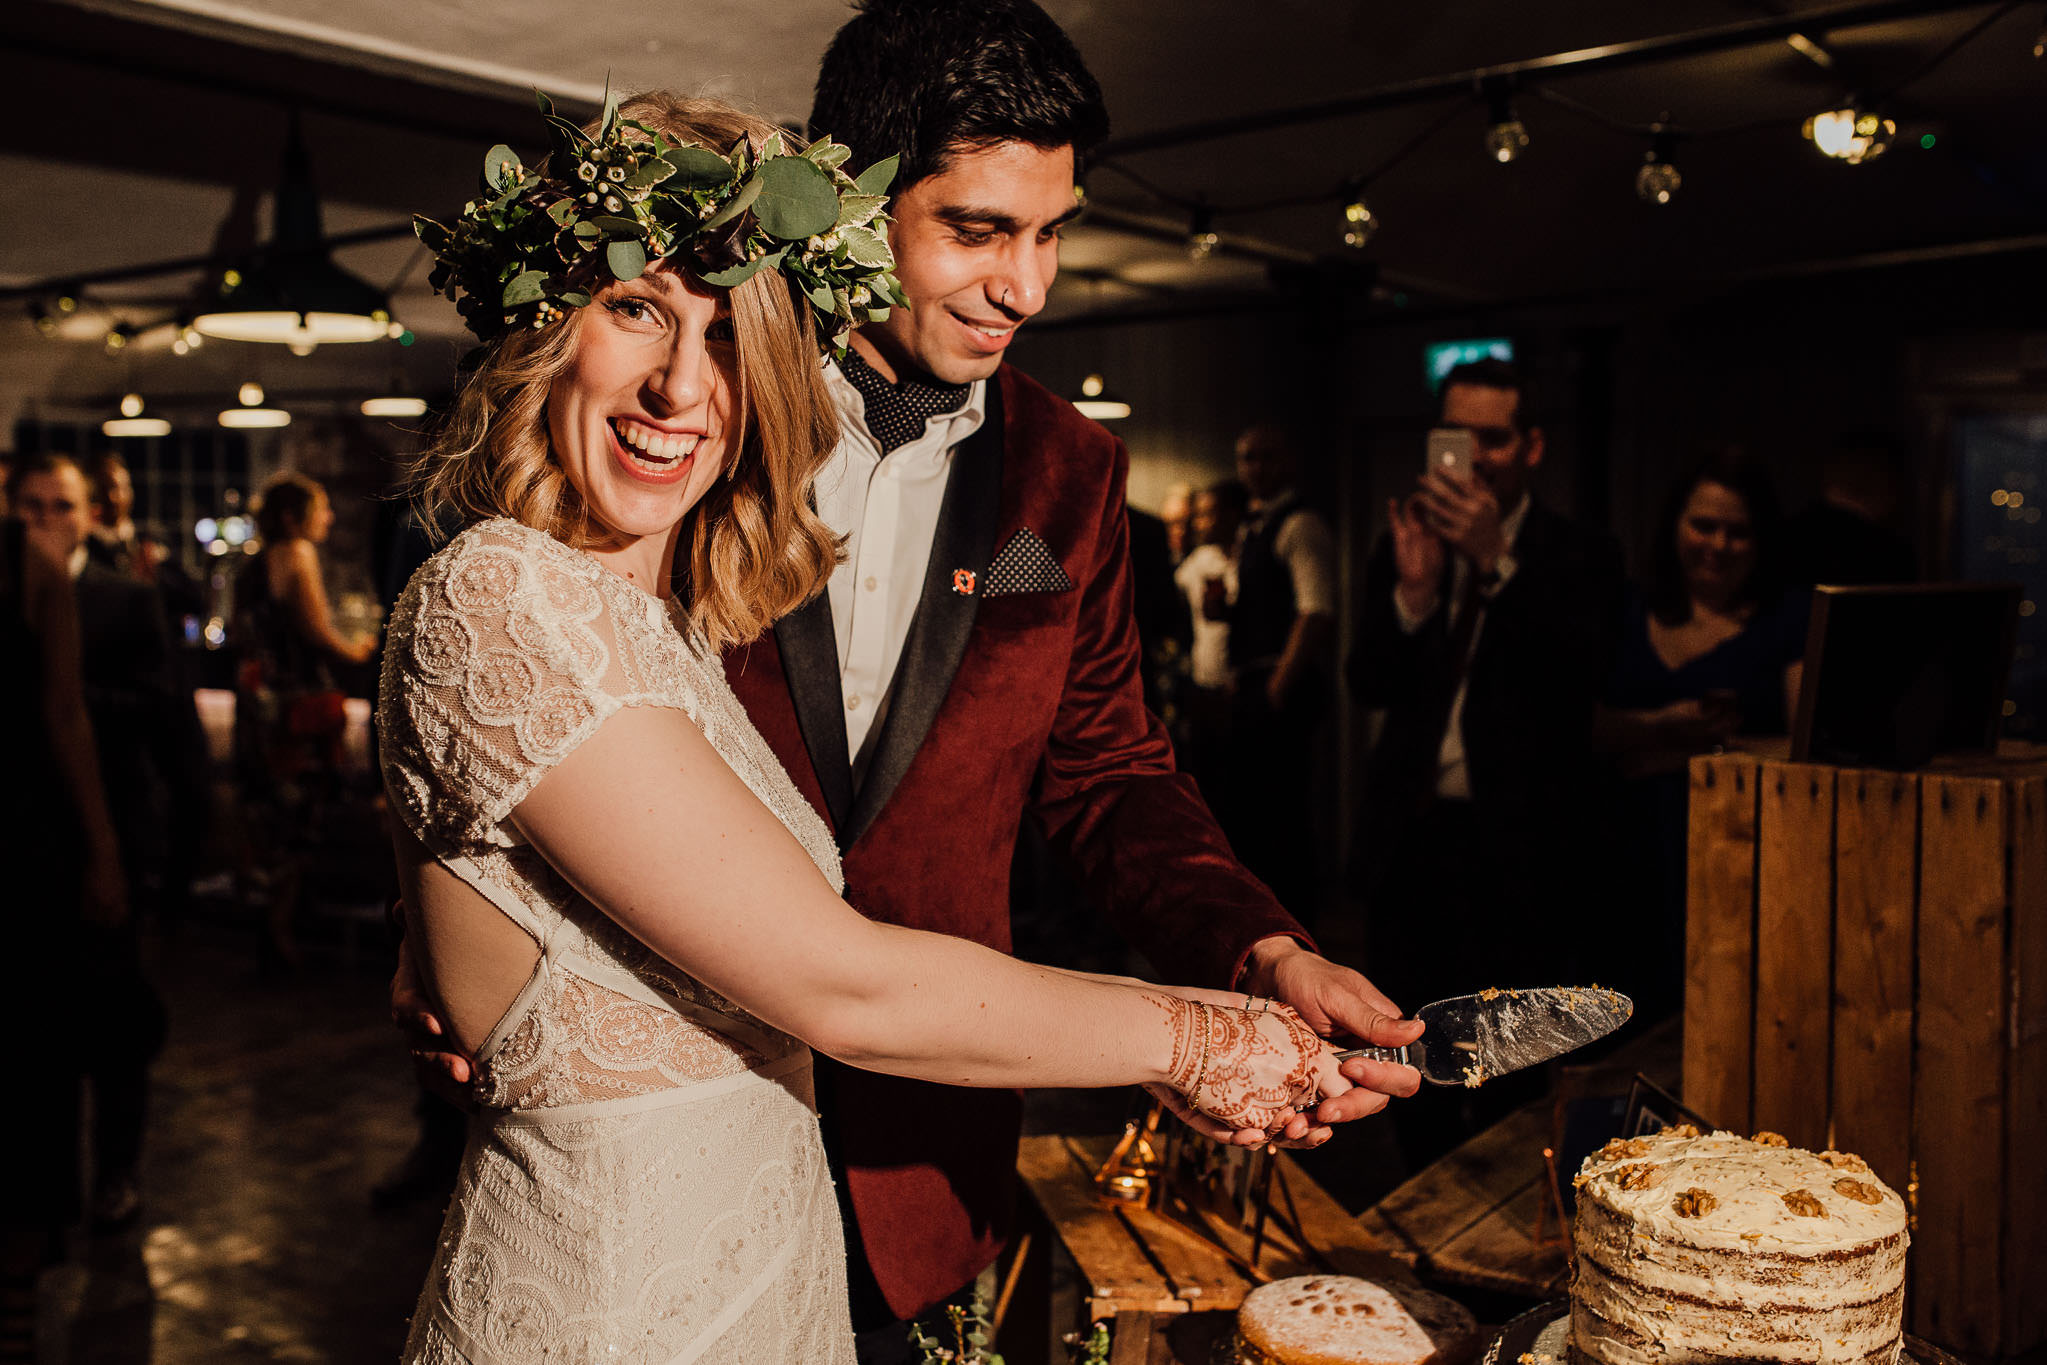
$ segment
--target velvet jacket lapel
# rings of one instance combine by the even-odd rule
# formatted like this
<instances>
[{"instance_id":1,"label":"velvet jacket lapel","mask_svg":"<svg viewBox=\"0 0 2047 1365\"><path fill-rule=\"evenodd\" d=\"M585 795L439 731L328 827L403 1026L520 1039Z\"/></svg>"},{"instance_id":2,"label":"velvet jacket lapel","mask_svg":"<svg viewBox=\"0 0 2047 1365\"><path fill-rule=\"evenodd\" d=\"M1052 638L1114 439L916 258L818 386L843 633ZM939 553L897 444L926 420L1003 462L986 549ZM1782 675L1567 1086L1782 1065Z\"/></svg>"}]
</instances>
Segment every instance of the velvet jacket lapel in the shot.
<instances>
[{"instance_id":1,"label":"velvet jacket lapel","mask_svg":"<svg viewBox=\"0 0 2047 1365\"><path fill-rule=\"evenodd\" d=\"M810 602L781 619L773 629L805 746L827 803L827 812L842 849L851 843L849 827L854 797L832 608L828 591L821 591Z\"/></svg>"},{"instance_id":2,"label":"velvet jacket lapel","mask_svg":"<svg viewBox=\"0 0 2047 1365\"><path fill-rule=\"evenodd\" d=\"M984 422L954 453L922 593L890 689L889 707L864 780L854 800L851 821L839 824L841 846L849 847L866 831L900 783L937 716L966 651L981 597L977 584L992 559L1001 503L1004 421L999 379L987 384ZM976 590L956 591L955 571L964 568L974 573ZM839 720L840 767L845 769L843 720ZM837 679L835 647L831 677Z\"/></svg>"}]
</instances>

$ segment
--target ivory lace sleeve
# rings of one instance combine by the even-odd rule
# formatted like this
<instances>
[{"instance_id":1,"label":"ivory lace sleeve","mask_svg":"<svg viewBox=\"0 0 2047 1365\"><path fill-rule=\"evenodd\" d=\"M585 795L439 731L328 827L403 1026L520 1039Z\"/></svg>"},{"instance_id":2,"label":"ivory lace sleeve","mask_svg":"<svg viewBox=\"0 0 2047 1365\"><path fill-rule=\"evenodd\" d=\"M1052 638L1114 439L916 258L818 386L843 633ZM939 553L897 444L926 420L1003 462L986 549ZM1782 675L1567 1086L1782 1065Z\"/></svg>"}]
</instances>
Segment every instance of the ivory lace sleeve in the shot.
<instances>
[{"instance_id":1,"label":"ivory lace sleeve","mask_svg":"<svg viewBox=\"0 0 2047 1365\"><path fill-rule=\"evenodd\" d=\"M380 692L380 727L387 789L402 820L428 847L444 852L517 844L504 822L533 786L622 706L673 701L649 694L634 655L621 647L620 610L663 610L662 603L628 588L625 603L613 603L594 578L605 571L537 531L507 522L490 522L466 531L419 570L394 613Z\"/></svg>"}]
</instances>

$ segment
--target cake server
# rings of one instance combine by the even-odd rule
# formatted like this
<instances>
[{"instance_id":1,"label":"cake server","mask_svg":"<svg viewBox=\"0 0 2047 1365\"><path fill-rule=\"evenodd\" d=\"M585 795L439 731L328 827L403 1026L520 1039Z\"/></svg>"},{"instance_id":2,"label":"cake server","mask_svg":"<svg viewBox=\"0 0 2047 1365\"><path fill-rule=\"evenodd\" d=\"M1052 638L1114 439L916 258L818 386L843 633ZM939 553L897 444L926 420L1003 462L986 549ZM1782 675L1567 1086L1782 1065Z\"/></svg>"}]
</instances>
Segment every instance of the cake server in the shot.
<instances>
[{"instance_id":1,"label":"cake server","mask_svg":"<svg viewBox=\"0 0 2047 1365\"><path fill-rule=\"evenodd\" d=\"M1559 1056L1609 1034L1632 1016L1631 998L1601 987L1555 987L1512 990L1495 988L1477 994L1448 998L1423 1006L1416 1014L1426 1027L1418 1041L1400 1048L1360 1047L1337 1052L1339 1059L1365 1058L1414 1066L1431 1084L1473 1087L1499 1076Z\"/></svg>"}]
</instances>

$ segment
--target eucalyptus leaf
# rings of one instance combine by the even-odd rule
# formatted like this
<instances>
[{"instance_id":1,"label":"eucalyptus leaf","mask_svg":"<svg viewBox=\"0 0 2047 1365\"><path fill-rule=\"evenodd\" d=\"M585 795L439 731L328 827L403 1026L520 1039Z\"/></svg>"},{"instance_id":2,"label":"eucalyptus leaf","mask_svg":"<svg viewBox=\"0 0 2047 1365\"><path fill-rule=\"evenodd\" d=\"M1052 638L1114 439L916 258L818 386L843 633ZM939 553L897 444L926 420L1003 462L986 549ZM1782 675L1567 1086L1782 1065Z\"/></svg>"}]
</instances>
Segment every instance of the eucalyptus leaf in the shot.
<instances>
[{"instance_id":1,"label":"eucalyptus leaf","mask_svg":"<svg viewBox=\"0 0 2047 1365\"><path fill-rule=\"evenodd\" d=\"M694 146L680 146L663 153L663 159L675 168L677 183L688 188L708 188L730 183L735 173L732 163L725 158L703 148Z\"/></svg>"},{"instance_id":2,"label":"eucalyptus leaf","mask_svg":"<svg viewBox=\"0 0 2047 1365\"><path fill-rule=\"evenodd\" d=\"M878 308L870 308L865 311L865 321L869 323L878 323L886 321L892 310L886 306Z\"/></svg>"},{"instance_id":3,"label":"eucalyptus leaf","mask_svg":"<svg viewBox=\"0 0 2047 1365\"><path fill-rule=\"evenodd\" d=\"M499 191L506 188L506 181L512 178L511 169L519 165L519 157L505 144L497 144L491 148L485 159L483 171L483 182L490 190Z\"/></svg>"},{"instance_id":4,"label":"eucalyptus leaf","mask_svg":"<svg viewBox=\"0 0 2047 1365\"><path fill-rule=\"evenodd\" d=\"M894 262L887 242L878 234L866 227L849 227L840 231L840 242L848 259L857 264L871 268L886 268Z\"/></svg>"},{"instance_id":5,"label":"eucalyptus leaf","mask_svg":"<svg viewBox=\"0 0 2047 1365\"><path fill-rule=\"evenodd\" d=\"M703 273L701 279L706 283L718 288L732 288L743 283L761 270L777 268L789 249L785 247L758 258L724 270Z\"/></svg>"},{"instance_id":6,"label":"eucalyptus leaf","mask_svg":"<svg viewBox=\"0 0 2047 1365\"><path fill-rule=\"evenodd\" d=\"M562 198L549 205L546 211L548 217L558 226L566 226L575 209L575 203L571 200Z\"/></svg>"},{"instance_id":7,"label":"eucalyptus leaf","mask_svg":"<svg viewBox=\"0 0 2047 1365\"><path fill-rule=\"evenodd\" d=\"M753 206L763 193L763 179L757 175L746 183L726 205L702 224L701 232L713 231L736 219Z\"/></svg>"},{"instance_id":8,"label":"eucalyptus leaf","mask_svg":"<svg viewBox=\"0 0 2047 1365\"><path fill-rule=\"evenodd\" d=\"M592 300L590 294L582 291L570 291L560 294L559 299L564 306L572 308L588 306Z\"/></svg>"},{"instance_id":9,"label":"eucalyptus leaf","mask_svg":"<svg viewBox=\"0 0 2047 1365\"><path fill-rule=\"evenodd\" d=\"M763 186L755 211L762 228L773 237L784 240L800 240L831 230L838 213L838 199L827 172L802 157L780 156L762 161L757 178Z\"/></svg>"},{"instance_id":10,"label":"eucalyptus leaf","mask_svg":"<svg viewBox=\"0 0 2047 1365\"><path fill-rule=\"evenodd\" d=\"M887 196L881 195L846 194L839 199L839 207L834 227L840 229L853 226L866 226L887 204Z\"/></svg>"},{"instance_id":11,"label":"eucalyptus leaf","mask_svg":"<svg viewBox=\"0 0 2047 1365\"><path fill-rule=\"evenodd\" d=\"M821 283L805 284L804 291L806 296L815 307L826 313L832 312L834 305L832 291L828 285Z\"/></svg>"},{"instance_id":12,"label":"eucalyptus leaf","mask_svg":"<svg viewBox=\"0 0 2047 1365\"><path fill-rule=\"evenodd\" d=\"M436 221L421 215L415 215L413 221L415 235L428 250L437 254L446 248L452 235L449 229Z\"/></svg>"},{"instance_id":13,"label":"eucalyptus leaf","mask_svg":"<svg viewBox=\"0 0 2047 1365\"><path fill-rule=\"evenodd\" d=\"M641 233L641 226L636 220L612 215L596 215L585 220L609 236L618 237L638 237Z\"/></svg>"},{"instance_id":14,"label":"eucalyptus leaf","mask_svg":"<svg viewBox=\"0 0 2047 1365\"><path fill-rule=\"evenodd\" d=\"M635 279L644 272L647 262L645 251L640 241L635 238L613 240L606 248L606 260L611 273L617 280L624 281Z\"/></svg>"},{"instance_id":15,"label":"eucalyptus leaf","mask_svg":"<svg viewBox=\"0 0 2047 1365\"><path fill-rule=\"evenodd\" d=\"M584 220L576 223L573 229L574 236L581 241L594 241L602 235L602 230L595 221Z\"/></svg>"},{"instance_id":16,"label":"eucalyptus leaf","mask_svg":"<svg viewBox=\"0 0 2047 1365\"><path fill-rule=\"evenodd\" d=\"M899 156L892 156L871 166L856 178L855 185L863 195L884 195L895 178L899 163Z\"/></svg>"},{"instance_id":17,"label":"eucalyptus leaf","mask_svg":"<svg viewBox=\"0 0 2047 1365\"><path fill-rule=\"evenodd\" d=\"M544 297L546 276L544 272L527 270L517 275L504 286L500 301L503 307L510 308L537 301Z\"/></svg>"}]
</instances>

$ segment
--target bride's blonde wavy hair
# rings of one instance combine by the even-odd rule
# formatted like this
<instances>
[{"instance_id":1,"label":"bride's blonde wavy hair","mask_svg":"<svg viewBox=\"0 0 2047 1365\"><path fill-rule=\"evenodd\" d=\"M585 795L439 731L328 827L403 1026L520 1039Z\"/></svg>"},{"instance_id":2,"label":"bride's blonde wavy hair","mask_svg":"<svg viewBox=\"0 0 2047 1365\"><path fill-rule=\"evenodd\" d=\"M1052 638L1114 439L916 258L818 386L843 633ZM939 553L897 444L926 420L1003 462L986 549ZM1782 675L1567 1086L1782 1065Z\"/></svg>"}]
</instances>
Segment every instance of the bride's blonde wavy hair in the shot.
<instances>
[{"instance_id":1,"label":"bride's blonde wavy hair","mask_svg":"<svg viewBox=\"0 0 2047 1365\"><path fill-rule=\"evenodd\" d=\"M822 375L811 315L779 272L763 269L728 293L737 357L738 447L724 472L692 509L677 567L677 587L687 603L691 622L716 650L748 642L820 591L839 557L839 541L812 508L812 485L839 438L837 415ZM546 328L516 328L486 343L479 362L461 385L448 415L412 470L413 493L429 526L506 516L578 547L602 541L584 504L551 452L547 416L549 391L574 358L585 307ZM723 152L745 136L757 151L776 126L720 102L655 91L622 101L618 112L668 136Z\"/></svg>"}]
</instances>

